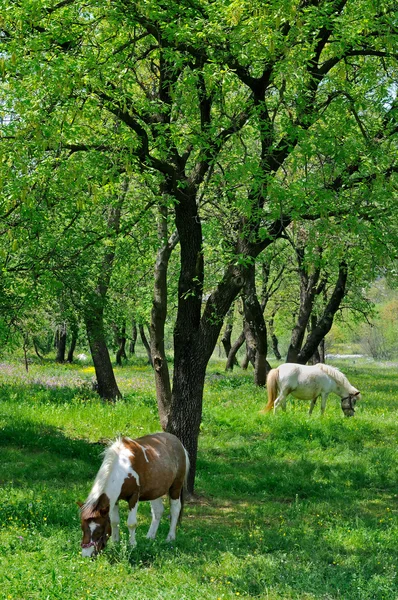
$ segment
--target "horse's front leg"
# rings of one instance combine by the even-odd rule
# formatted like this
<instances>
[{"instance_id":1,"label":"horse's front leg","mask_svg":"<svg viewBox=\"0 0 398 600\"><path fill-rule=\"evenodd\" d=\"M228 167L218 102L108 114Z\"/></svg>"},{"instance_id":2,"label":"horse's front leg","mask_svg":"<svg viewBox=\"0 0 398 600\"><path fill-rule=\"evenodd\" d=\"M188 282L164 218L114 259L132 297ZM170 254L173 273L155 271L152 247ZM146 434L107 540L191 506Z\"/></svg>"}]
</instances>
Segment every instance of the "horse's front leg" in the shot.
<instances>
[{"instance_id":1,"label":"horse's front leg","mask_svg":"<svg viewBox=\"0 0 398 600\"><path fill-rule=\"evenodd\" d=\"M117 542L121 541L120 540L119 527L120 522L119 509L118 504L115 504L111 510L110 514L110 518L112 533L112 541Z\"/></svg>"},{"instance_id":2,"label":"horse's front leg","mask_svg":"<svg viewBox=\"0 0 398 600\"><path fill-rule=\"evenodd\" d=\"M311 401L311 402L309 410L309 415L311 416L317 400L318 396L315 396Z\"/></svg>"},{"instance_id":3,"label":"horse's front leg","mask_svg":"<svg viewBox=\"0 0 398 600\"><path fill-rule=\"evenodd\" d=\"M159 498L151 501L151 507L152 521L146 537L149 539L155 539L161 518L164 511L163 499Z\"/></svg>"},{"instance_id":4,"label":"horse's front leg","mask_svg":"<svg viewBox=\"0 0 398 600\"><path fill-rule=\"evenodd\" d=\"M138 495L135 495L130 498L128 502L130 510L128 516L127 523L129 531L129 537L130 545L136 546L136 542L135 535L137 524L138 499Z\"/></svg>"}]
</instances>

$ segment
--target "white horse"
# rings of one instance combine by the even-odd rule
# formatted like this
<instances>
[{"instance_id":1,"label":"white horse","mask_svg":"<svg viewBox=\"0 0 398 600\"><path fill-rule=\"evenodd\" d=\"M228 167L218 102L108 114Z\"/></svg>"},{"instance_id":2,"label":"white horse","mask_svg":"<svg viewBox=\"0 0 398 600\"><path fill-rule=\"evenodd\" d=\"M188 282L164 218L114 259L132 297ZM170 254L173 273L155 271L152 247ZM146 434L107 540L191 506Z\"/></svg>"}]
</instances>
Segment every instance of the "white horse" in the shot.
<instances>
[{"instance_id":1,"label":"white horse","mask_svg":"<svg viewBox=\"0 0 398 600\"><path fill-rule=\"evenodd\" d=\"M287 395L292 394L296 399L311 400L309 414L311 415L317 399L321 395L321 415L325 412L327 398L330 393L334 393L341 397L341 408L346 416L354 416L356 401L361 399L360 393L338 369L321 363L311 366L290 363L286 363L270 371L267 378L268 402L263 412L275 411L279 405L285 410Z\"/></svg>"}]
</instances>

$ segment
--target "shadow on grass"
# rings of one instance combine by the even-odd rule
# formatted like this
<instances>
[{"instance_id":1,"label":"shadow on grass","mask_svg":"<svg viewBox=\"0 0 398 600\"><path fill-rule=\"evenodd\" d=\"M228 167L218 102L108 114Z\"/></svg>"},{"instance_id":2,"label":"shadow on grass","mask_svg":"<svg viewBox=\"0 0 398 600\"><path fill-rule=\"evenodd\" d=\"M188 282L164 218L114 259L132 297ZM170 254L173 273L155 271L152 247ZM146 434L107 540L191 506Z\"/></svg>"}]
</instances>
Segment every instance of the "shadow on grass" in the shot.
<instances>
[{"instance_id":1,"label":"shadow on grass","mask_svg":"<svg viewBox=\"0 0 398 600\"><path fill-rule=\"evenodd\" d=\"M4 426L0 428L0 447L6 448L12 447L17 449L27 457L33 453L45 452L51 454L55 454L63 460L76 458L91 463L98 463L99 455L103 450L104 446L100 443L93 443L79 439L72 439L68 437L59 429L53 426L42 424L25 419L26 420L17 419L19 420L12 420Z\"/></svg>"},{"instance_id":2,"label":"shadow on grass","mask_svg":"<svg viewBox=\"0 0 398 600\"><path fill-rule=\"evenodd\" d=\"M56 378L49 378L45 381L23 383L19 384L0 384L0 394L2 402L10 404L15 403L26 402L27 398L34 399L36 403L42 403L58 405L70 404L77 398L84 400L100 400L99 396L92 390L90 379L84 380L79 377L77 380L66 381Z\"/></svg>"}]
</instances>

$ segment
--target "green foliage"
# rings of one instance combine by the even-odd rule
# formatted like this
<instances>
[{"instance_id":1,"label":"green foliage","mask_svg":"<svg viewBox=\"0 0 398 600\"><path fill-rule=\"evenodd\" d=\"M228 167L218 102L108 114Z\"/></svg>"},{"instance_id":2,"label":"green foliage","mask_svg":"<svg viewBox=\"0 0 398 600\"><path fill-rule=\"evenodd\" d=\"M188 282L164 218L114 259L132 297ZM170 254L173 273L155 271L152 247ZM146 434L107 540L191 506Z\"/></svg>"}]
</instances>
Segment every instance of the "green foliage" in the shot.
<instances>
[{"instance_id":1,"label":"green foliage","mask_svg":"<svg viewBox=\"0 0 398 600\"><path fill-rule=\"evenodd\" d=\"M85 499L100 464L104 441L121 433L135 436L159 429L150 367L125 367L115 371L125 399L112 406L102 402L87 390L93 367L32 365L28 376L20 363L1 364L0 373L0 435L2 502L0 507L1 539L0 546L2 595L10 600L51 598L116 600L122 595L143 600L266 598L270 600L344 598L355 600L393 600L398 594L395 566L392 560L398 539L396 511L398 392L396 370L375 362L342 366L343 371L364 395L354 419L344 419L336 397L330 397L324 419L316 411L310 419L304 402L289 400L286 413L265 416L259 413L265 403L265 391L254 388L249 374L223 374L223 363L211 362L205 386L205 408L200 440L197 483L198 499L187 504L175 544L166 544L167 522L163 521L156 541L144 539L150 520L149 506L144 502L138 512L137 548L132 550L127 545L126 506L122 506L121 545L110 545L95 562L80 557L79 543L81 538L76 501Z\"/></svg>"}]
</instances>

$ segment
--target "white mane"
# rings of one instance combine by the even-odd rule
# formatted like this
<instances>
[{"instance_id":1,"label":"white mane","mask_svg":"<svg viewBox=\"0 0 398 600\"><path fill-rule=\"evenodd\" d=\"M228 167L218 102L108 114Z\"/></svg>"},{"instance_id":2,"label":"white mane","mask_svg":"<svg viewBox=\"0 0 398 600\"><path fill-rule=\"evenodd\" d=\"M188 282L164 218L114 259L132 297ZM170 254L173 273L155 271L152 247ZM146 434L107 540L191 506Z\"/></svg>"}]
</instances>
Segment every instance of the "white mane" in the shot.
<instances>
[{"instance_id":1,"label":"white mane","mask_svg":"<svg viewBox=\"0 0 398 600\"><path fill-rule=\"evenodd\" d=\"M119 457L120 453L125 447L122 438L118 438L114 443L105 450L103 461L94 481L92 488L86 501L84 504L84 508L94 505L104 491L107 482L112 470L115 460Z\"/></svg>"},{"instance_id":2,"label":"white mane","mask_svg":"<svg viewBox=\"0 0 398 600\"><path fill-rule=\"evenodd\" d=\"M318 363L317 365L321 370L327 374L338 383L345 387L352 387L347 378L338 368L327 365L322 363Z\"/></svg>"}]
</instances>

